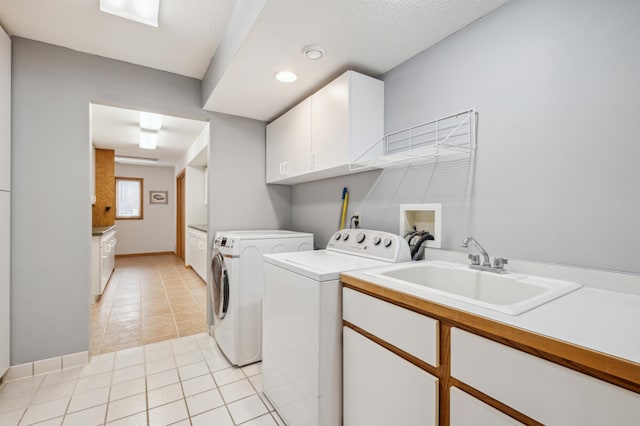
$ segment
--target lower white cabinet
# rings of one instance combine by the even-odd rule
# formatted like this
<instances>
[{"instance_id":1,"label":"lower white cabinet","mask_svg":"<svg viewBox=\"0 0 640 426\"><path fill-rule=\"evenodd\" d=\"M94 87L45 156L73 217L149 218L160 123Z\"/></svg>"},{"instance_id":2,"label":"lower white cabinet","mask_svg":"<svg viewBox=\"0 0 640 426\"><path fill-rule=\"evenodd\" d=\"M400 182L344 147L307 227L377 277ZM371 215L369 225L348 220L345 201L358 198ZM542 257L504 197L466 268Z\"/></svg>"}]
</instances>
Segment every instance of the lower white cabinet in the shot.
<instances>
[{"instance_id":1,"label":"lower white cabinet","mask_svg":"<svg viewBox=\"0 0 640 426\"><path fill-rule=\"evenodd\" d=\"M117 233L115 229L106 232L101 235L94 235L92 238L92 280L92 295L95 301L104 291L114 269L115 265L115 247L117 243L116 237Z\"/></svg>"},{"instance_id":2,"label":"lower white cabinet","mask_svg":"<svg viewBox=\"0 0 640 426\"><path fill-rule=\"evenodd\" d=\"M6 191L0 191L0 376L1 378L9 367L10 359L10 193Z\"/></svg>"},{"instance_id":3,"label":"lower white cabinet","mask_svg":"<svg viewBox=\"0 0 640 426\"><path fill-rule=\"evenodd\" d=\"M468 394L455 387L450 387L450 426L504 426L521 425L523 424Z\"/></svg>"},{"instance_id":4,"label":"lower white cabinet","mask_svg":"<svg viewBox=\"0 0 640 426\"><path fill-rule=\"evenodd\" d=\"M438 379L390 351L349 328L343 327L343 422L345 426L379 426L398 425L409 426L416 425L425 426L438 424Z\"/></svg>"},{"instance_id":5,"label":"lower white cabinet","mask_svg":"<svg viewBox=\"0 0 640 426\"><path fill-rule=\"evenodd\" d=\"M206 282L207 277L207 233L190 227L188 235L188 263L195 272Z\"/></svg>"},{"instance_id":6,"label":"lower white cabinet","mask_svg":"<svg viewBox=\"0 0 640 426\"><path fill-rule=\"evenodd\" d=\"M451 376L543 424L585 425L638 425L640 417L640 395L622 388L536 357L532 355L453 327L451 333Z\"/></svg>"},{"instance_id":7,"label":"lower white cabinet","mask_svg":"<svg viewBox=\"0 0 640 426\"><path fill-rule=\"evenodd\" d=\"M439 366L439 346L438 342L439 328L439 321L393 304L364 294L348 288L343 288L343 319L406 352L435 367Z\"/></svg>"}]
</instances>

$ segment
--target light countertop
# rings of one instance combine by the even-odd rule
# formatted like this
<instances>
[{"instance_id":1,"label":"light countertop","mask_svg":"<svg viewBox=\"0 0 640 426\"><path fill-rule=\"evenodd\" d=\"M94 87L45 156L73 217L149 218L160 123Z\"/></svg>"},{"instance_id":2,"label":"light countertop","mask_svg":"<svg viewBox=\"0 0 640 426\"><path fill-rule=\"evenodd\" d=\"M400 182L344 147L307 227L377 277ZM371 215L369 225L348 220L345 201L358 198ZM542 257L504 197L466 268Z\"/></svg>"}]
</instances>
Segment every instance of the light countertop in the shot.
<instances>
[{"instance_id":1,"label":"light countertop","mask_svg":"<svg viewBox=\"0 0 640 426\"><path fill-rule=\"evenodd\" d=\"M101 236L110 231L115 229L117 225L111 225L113 226L101 227L93 227L92 230L92 236Z\"/></svg>"},{"instance_id":2,"label":"light countertop","mask_svg":"<svg viewBox=\"0 0 640 426\"><path fill-rule=\"evenodd\" d=\"M422 299L545 336L640 364L640 296L588 287L583 287L531 310L518 315L505 314L437 294L421 292L378 276L372 276L362 271L351 271L342 275L401 292Z\"/></svg>"}]
</instances>

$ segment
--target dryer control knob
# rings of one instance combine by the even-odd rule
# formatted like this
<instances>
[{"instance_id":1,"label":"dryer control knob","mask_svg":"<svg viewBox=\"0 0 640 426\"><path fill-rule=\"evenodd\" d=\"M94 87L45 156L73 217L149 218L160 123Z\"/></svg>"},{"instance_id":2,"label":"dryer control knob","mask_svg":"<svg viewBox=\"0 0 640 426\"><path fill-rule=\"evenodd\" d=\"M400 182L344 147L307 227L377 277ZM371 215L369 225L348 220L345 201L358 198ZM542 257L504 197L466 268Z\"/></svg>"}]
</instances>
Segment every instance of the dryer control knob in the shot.
<instances>
[{"instance_id":1,"label":"dryer control knob","mask_svg":"<svg viewBox=\"0 0 640 426\"><path fill-rule=\"evenodd\" d=\"M338 231L338 233L336 233L335 238L336 242L337 241L341 239L341 235Z\"/></svg>"},{"instance_id":2,"label":"dryer control knob","mask_svg":"<svg viewBox=\"0 0 640 426\"><path fill-rule=\"evenodd\" d=\"M385 238L384 243L384 247L390 247L392 244L392 240L389 238Z\"/></svg>"},{"instance_id":3,"label":"dryer control knob","mask_svg":"<svg viewBox=\"0 0 640 426\"><path fill-rule=\"evenodd\" d=\"M376 246L380 244L381 243L381 239L380 236L375 236L373 239L374 246L375 244Z\"/></svg>"},{"instance_id":4,"label":"dryer control knob","mask_svg":"<svg viewBox=\"0 0 640 426\"><path fill-rule=\"evenodd\" d=\"M342 237L343 241L347 241L349 238L349 234L345 232L346 233L343 233Z\"/></svg>"},{"instance_id":5,"label":"dryer control knob","mask_svg":"<svg viewBox=\"0 0 640 426\"><path fill-rule=\"evenodd\" d=\"M359 243L362 243L365 239L365 234L363 233L358 233L356 237L356 241Z\"/></svg>"}]
</instances>

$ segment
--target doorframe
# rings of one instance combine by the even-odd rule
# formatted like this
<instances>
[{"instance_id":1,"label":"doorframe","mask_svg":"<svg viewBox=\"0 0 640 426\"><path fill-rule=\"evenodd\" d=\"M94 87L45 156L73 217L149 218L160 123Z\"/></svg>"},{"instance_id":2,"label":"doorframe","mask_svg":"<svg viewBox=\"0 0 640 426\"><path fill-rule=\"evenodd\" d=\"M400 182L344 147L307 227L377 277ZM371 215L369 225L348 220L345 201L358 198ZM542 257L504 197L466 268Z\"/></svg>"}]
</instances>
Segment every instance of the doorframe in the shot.
<instances>
[{"instance_id":1,"label":"doorframe","mask_svg":"<svg viewBox=\"0 0 640 426\"><path fill-rule=\"evenodd\" d=\"M186 262L186 238L185 234L186 230L185 219L185 193L186 169L183 169L176 177L176 252L176 256Z\"/></svg>"}]
</instances>

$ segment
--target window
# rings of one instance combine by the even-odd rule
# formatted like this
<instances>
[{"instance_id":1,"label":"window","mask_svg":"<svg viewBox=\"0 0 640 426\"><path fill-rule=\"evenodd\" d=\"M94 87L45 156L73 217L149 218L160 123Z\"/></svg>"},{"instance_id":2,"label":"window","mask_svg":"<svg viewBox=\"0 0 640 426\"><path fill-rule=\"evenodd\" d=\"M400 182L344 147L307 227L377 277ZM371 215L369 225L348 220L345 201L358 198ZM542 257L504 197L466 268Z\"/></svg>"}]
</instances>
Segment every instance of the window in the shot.
<instances>
[{"instance_id":1,"label":"window","mask_svg":"<svg viewBox=\"0 0 640 426\"><path fill-rule=\"evenodd\" d=\"M116 177L116 219L122 220L135 219L143 219L143 203L142 199L143 189L143 178L130 178Z\"/></svg>"}]
</instances>

